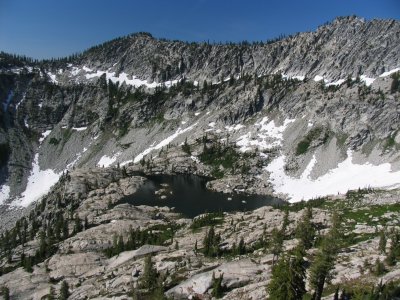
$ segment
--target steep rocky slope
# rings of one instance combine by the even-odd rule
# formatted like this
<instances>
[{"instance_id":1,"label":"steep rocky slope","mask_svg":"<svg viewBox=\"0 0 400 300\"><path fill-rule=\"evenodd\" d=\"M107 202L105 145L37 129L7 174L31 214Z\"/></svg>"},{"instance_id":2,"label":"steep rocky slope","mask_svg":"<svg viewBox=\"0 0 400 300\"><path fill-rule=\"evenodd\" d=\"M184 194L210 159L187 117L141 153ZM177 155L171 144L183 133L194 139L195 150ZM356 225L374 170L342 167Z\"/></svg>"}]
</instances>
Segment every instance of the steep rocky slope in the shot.
<instances>
[{"instance_id":1,"label":"steep rocky slope","mask_svg":"<svg viewBox=\"0 0 400 300\"><path fill-rule=\"evenodd\" d=\"M150 167L160 172L172 172L178 169L219 178L211 187L221 190L225 179L244 187L246 192L276 193L294 201L366 186L392 186L399 183L396 178L398 170L398 84L399 22L394 20L365 20L354 17L344 17L320 27L314 32L302 33L264 43L214 44L158 40L145 33L136 34L114 40L92 48L79 55L55 61L38 62L3 54L0 62L3 109L0 137L1 153L0 202L26 206L46 193L64 172L75 167L136 163L144 159L156 160ZM236 161L220 164L204 150L199 141L204 139L203 144L218 152L231 151ZM377 181L361 175L357 181L344 180L346 184L340 184L339 179L350 168L350 179L360 174L377 174ZM183 141L196 151L180 154ZM158 153L166 148L172 154L165 160ZM188 164L195 162L194 168L187 168L180 162L185 155ZM289 192L310 184L310 191ZM38 188L37 183L45 181L46 185ZM248 157L257 156L250 164ZM325 184L315 186L318 179ZM327 182L335 182L327 189Z\"/></svg>"}]
</instances>

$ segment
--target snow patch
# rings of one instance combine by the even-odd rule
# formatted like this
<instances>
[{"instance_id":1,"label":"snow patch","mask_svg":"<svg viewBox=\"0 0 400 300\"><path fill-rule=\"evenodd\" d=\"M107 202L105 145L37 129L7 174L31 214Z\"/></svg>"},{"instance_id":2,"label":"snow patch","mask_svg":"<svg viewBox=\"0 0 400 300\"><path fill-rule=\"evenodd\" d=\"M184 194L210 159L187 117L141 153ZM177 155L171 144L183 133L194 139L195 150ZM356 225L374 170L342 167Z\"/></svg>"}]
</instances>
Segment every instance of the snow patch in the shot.
<instances>
[{"instance_id":1,"label":"snow patch","mask_svg":"<svg viewBox=\"0 0 400 300\"><path fill-rule=\"evenodd\" d=\"M87 129L87 127L73 127L72 130L79 131L83 131Z\"/></svg>"},{"instance_id":2,"label":"snow patch","mask_svg":"<svg viewBox=\"0 0 400 300\"><path fill-rule=\"evenodd\" d=\"M82 69L87 72L93 72L93 70L85 66L84 65Z\"/></svg>"},{"instance_id":3,"label":"snow patch","mask_svg":"<svg viewBox=\"0 0 400 300\"><path fill-rule=\"evenodd\" d=\"M343 84L346 80L347 79L340 79L334 82L327 83L326 86L339 86Z\"/></svg>"},{"instance_id":4,"label":"snow patch","mask_svg":"<svg viewBox=\"0 0 400 300\"><path fill-rule=\"evenodd\" d=\"M45 140L48 135L50 135L50 134L52 130L47 130L41 134L41 138L39 138L39 142L40 144Z\"/></svg>"},{"instance_id":5,"label":"snow patch","mask_svg":"<svg viewBox=\"0 0 400 300\"><path fill-rule=\"evenodd\" d=\"M101 166L108 167L116 161L118 156L121 154L119 152L114 155L115 156L110 157L106 155L102 156L101 158L97 164L97 166Z\"/></svg>"},{"instance_id":6,"label":"snow patch","mask_svg":"<svg viewBox=\"0 0 400 300\"><path fill-rule=\"evenodd\" d=\"M142 80L133 75L131 80L129 77L130 75L126 74L128 73L123 72L118 75L120 76L116 76L116 72L100 71L99 70L94 73L86 74L85 75L86 79L90 79L102 76L104 74L106 74L106 80L110 80L114 83L118 83L117 82L121 84L125 82L125 84L135 86L135 87L146 86L149 88L154 88L158 86L164 86L169 87L173 85L175 85L180 81L178 80L168 81L161 83L157 83L155 82L149 83L145 80Z\"/></svg>"},{"instance_id":7,"label":"snow patch","mask_svg":"<svg viewBox=\"0 0 400 300\"><path fill-rule=\"evenodd\" d=\"M285 160L285 156L283 155L275 159L265 168L270 174L270 180L274 186L275 192L288 195L291 202L295 202L312 198L339 193L346 193L348 190L367 187L372 187L391 188L400 186L400 171L396 172L392 172L390 163L386 163L379 165L373 165L369 163L361 165L352 163L352 151L348 150L346 159L342 162L338 164L337 168L331 170L326 174L313 181L310 177L311 172L317 162L315 154L307 166L300 178L293 178L287 175L284 170Z\"/></svg>"},{"instance_id":8,"label":"snow patch","mask_svg":"<svg viewBox=\"0 0 400 300\"><path fill-rule=\"evenodd\" d=\"M10 194L10 187L8 185L4 185L0 187L0 205L1 205L6 202L9 198Z\"/></svg>"},{"instance_id":9,"label":"snow patch","mask_svg":"<svg viewBox=\"0 0 400 300\"><path fill-rule=\"evenodd\" d=\"M396 68L394 69L383 73L378 77L385 77L389 76L394 73L399 72L400 72L400 68Z\"/></svg>"},{"instance_id":10,"label":"snow patch","mask_svg":"<svg viewBox=\"0 0 400 300\"><path fill-rule=\"evenodd\" d=\"M194 128L197 124L198 123L196 123L192 125L184 129L183 129L179 127L175 133L160 142L154 146L155 143L147 149L142 152L135 157L133 161L135 163L136 163L143 159L143 157L150 153L151 151L156 150L168 145L169 144L176 138L180 135ZM124 164L125 164L129 162L124 162Z\"/></svg>"},{"instance_id":11,"label":"snow patch","mask_svg":"<svg viewBox=\"0 0 400 300\"><path fill-rule=\"evenodd\" d=\"M39 155L40 154L36 153L32 166L31 172L28 181L27 186L25 190L20 197L13 201L12 205L17 206L21 206L26 207L30 204L38 200L43 196L48 193L51 188L59 179L61 175L56 173L51 169L44 170L40 170L39 161Z\"/></svg>"},{"instance_id":12,"label":"snow patch","mask_svg":"<svg viewBox=\"0 0 400 300\"><path fill-rule=\"evenodd\" d=\"M200 163L200 161L198 157L192 155L190 158L195 162L198 163Z\"/></svg>"},{"instance_id":13,"label":"snow patch","mask_svg":"<svg viewBox=\"0 0 400 300\"><path fill-rule=\"evenodd\" d=\"M47 74L49 77L51 82L57 84L58 84L58 82L56 78L56 75L54 74L51 73L53 72L48 71Z\"/></svg>"},{"instance_id":14,"label":"snow patch","mask_svg":"<svg viewBox=\"0 0 400 300\"><path fill-rule=\"evenodd\" d=\"M235 125L229 126L225 126L225 129L229 131L229 132L236 131L237 131L245 127L245 126L241 124L237 124Z\"/></svg>"},{"instance_id":15,"label":"snow patch","mask_svg":"<svg viewBox=\"0 0 400 300\"><path fill-rule=\"evenodd\" d=\"M282 78L285 79L295 79L301 81L303 81L305 78L306 77L301 75L297 75L291 76L293 75L282 74Z\"/></svg>"},{"instance_id":16,"label":"snow patch","mask_svg":"<svg viewBox=\"0 0 400 300\"><path fill-rule=\"evenodd\" d=\"M289 124L295 121L294 119L286 119L282 126L276 126L274 121L268 122L268 118L264 117L261 121L255 124L256 127L259 127L259 132L254 138L251 132L248 133L239 137L236 142L237 146L239 146L239 151L244 152L257 148L262 151L263 150L271 149L275 147L279 147L283 139L283 133L286 129Z\"/></svg>"},{"instance_id":17,"label":"snow patch","mask_svg":"<svg viewBox=\"0 0 400 300\"><path fill-rule=\"evenodd\" d=\"M317 74L314 78L314 81L318 82L324 80L324 78L322 76L318 75Z\"/></svg>"},{"instance_id":18,"label":"snow patch","mask_svg":"<svg viewBox=\"0 0 400 300\"><path fill-rule=\"evenodd\" d=\"M375 80L375 78L370 78L365 75L361 75L360 78L360 80L364 82L366 86L370 86Z\"/></svg>"}]
</instances>

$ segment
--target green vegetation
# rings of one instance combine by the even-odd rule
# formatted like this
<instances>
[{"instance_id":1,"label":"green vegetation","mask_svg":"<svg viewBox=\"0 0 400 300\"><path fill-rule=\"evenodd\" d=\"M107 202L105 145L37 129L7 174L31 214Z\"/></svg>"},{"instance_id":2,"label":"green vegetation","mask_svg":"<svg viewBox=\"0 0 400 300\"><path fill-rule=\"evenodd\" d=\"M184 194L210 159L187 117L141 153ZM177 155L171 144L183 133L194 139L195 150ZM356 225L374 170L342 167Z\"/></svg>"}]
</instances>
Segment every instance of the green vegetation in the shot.
<instances>
[{"instance_id":1,"label":"green vegetation","mask_svg":"<svg viewBox=\"0 0 400 300\"><path fill-rule=\"evenodd\" d=\"M214 257L220 256L221 252L219 245L221 241L221 237L220 235L215 233L215 229L212 225L209 230L207 232L204 238L203 243L204 248L203 249L203 253L205 256Z\"/></svg>"},{"instance_id":2,"label":"green vegetation","mask_svg":"<svg viewBox=\"0 0 400 300\"><path fill-rule=\"evenodd\" d=\"M396 142L394 136L396 135L390 135L389 137L384 140L384 144L383 149L384 151L394 148L396 146Z\"/></svg>"},{"instance_id":3,"label":"green vegetation","mask_svg":"<svg viewBox=\"0 0 400 300\"><path fill-rule=\"evenodd\" d=\"M189 144L187 142L187 138L186 138L183 145L182 144L182 149L186 154L191 155L191 148Z\"/></svg>"},{"instance_id":4,"label":"green vegetation","mask_svg":"<svg viewBox=\"0 0 400 300\"><path fill-rule=\"evenodd\" d=\"M398 92L400 92L400 73L398 72L397 72L391 75L392 80L391 87L391 89L390 90L392 94Z\"/></svg>"},{"instance_id":5,"label":"green vegetation","mask_svg":"<svg viewBox=\"0 0 400 300\"><path fill-rule=\"evenodd\" d=\"M283 256L274 266L272 270L272 277L267 289L269 293L269 299L274 300L294 300L301 299L306 292L305 285L306 273L305 262L303 258L305 254L304 250L300 247L298 247L293 252L286 256Z\"/></svg>"},{"instance_id":6,"label":"green vegetation","mask_svg":"<svg viewBox=\"0 0 400 300\"><path fill-rule=\"evenodd\" d=\"M325 283L330 281L335 264L336 257L339 251L342 246L343 236L343 231L341 227L342 219L335 211L332 218L332 226L328 234L322 239L321 245L311 266L310 271L310 287L314 290L313 299L315 300L319 300L321 299Z\"/></svg>"},{"instance_id":7,"label":"green vegetation","mask_svg":"<svg viewBox=\"0 0 400 300\"><path fill-rule=\"evenodd\" d=\"M296 155L301 155L307 152L312 142L313 141L321 137L322 134L322 144L326 143L329 137L329 134L327 130L325 130L321 127L317 127L312 129L311 129L303 139L298 144L296 148Z\"/></svg>"},{"instance_id":8,"label":"green vegetation","mask_svg":"<svg viewBox=\"0 0 400 300\"><path fill-rule=\"evenodd\" d=\"M9 300L10 298L10 292L8 287L4 286L1 288L0 295L2 295L4 300Z\"/></svg>"},{"instance_id":9,"label":"green vegetation","mask_svg":"<svg viewBox=\"0 0 400 300\"><path fill-rule=\"evenodd\" d=\"M107 256L110 257L117 255L124 251L134 250L146 244L155 245L171 245L175 232L179 229L179 225L170 224L168 225L156 225L149 228L145 230L135 229L130 228L128 236L128 240L125 242L122 235L120 236L114 236L113 241L113 245L109 248L104 251Z\"/></svg>"},{"instance_id":10,"label":"green vegetation","mask_svg":"<svg viewBox=\"0 0 400 300\"><path fill-rule=\"evenodd\" d=\"M53 137L51 139L50 137L49 144L56 146L58 145L60 141L57 139Z\"/></svg>"},{"instance_id":11,"label":"green vegetation","mask_svg":"<svg viewBox=\"0 0 400 300\"><path fill-rule=\"evenodd\" d=\"M212 288L211 295L217 299L222 297L224 292L226 289L226 287L222 285L223 277L223 273L217 278L216 279L215 274L213 271L212 280Z\"/></svg>"},{"instance_id":12,"label":"green vegetation","mask_svg":"<svg viewBox=\"0 0 400 300\"><path fill-rule=\"evenodd\" d=\"M222 212L217 212L219 213L208 213L201 216L195 218L192 223L190 227L193 231L206 226L213 226L224 223L224 216Z\"/></svg>"},{"instance_id":13,"label":"green vegetation","mask_svg":"<svg viewBox=\"0 0 400 300\"><path fill-rule=\"evenodd\" d=\"M217 141L212 141L210 146L208 145L209 141L205 135L202 140L203 144L203 152L198 156L201 162L212 167L211 175L216 178L222 178L226 172L225 170L230 170L233 174L237 171L244 173L248 172L249 167L246 163L246 159L244 159L240 162L241 158L248 158L249 154L242 154L238 153L234 147L221 144L221 142Z\"/></svg>"},{"instance_id":14,"label":"green vegetation","mask_svg":"<svg viewBox=\"0 0 400 300\"><path fill-rule=\"evenodd\" d=\"M65 281L62 281L60 289L60 293L59 300L67 300L70 294L69 291L69 287L68 283L64 280Z\"/></svg>"},{"instance_id":15,"label":"green vegetation","mask_svg":"<svg viewBox=\"0 0 400 300\"><path fill-rule=\"evenodd\" d=\"M302 218L298 224L298 225L295 231L296 235L296 239L297 237L299 239L301 244L305 249L309 249L313 246L316 233L315 230L315 226L311 223L312 217L312 208L308 207Z\"/></svg>"}]
</instances>

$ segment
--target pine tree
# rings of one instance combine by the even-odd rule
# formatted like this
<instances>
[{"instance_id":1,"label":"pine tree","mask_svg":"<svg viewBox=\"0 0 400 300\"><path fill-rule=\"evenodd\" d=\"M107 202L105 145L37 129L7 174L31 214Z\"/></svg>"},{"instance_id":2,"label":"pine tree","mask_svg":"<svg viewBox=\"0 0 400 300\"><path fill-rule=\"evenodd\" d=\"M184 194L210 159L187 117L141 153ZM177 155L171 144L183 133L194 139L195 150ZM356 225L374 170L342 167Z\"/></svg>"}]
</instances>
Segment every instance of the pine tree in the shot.
<instances>
[{"instance_id":1,"label":"pine tree","mask_svg":"<svg viewBox=\"0 0 400 300\"><path fill-rule=\"evenodd\" d=\"M380 276L384 274L386 270L385 271L385 267L384 264L380 261L379 257L377 260L376 258L374 269L373 271L376 276Z\"/></svg>"},{"instance_id":2,"label":"pine tree","mask_svg":"<svg viewBox=\"0 0 400 300\"><path fill-rule=\"evenodd\" d=\"M49 290L49 294L47 296L47 300L54 300L56 299L56 295L55 290L53 286L51 286Z\"/></svg>"},{"instance_id":3,"label":"pine tree","mask_svg":"<svg viewBox=\"0 0 400 300\"><path fill-rule=\"evenodd\" d=\"M283 236L283 238L286 234L287 228L289 224L289 211L287 210L285 210L284 217L282 222L281 233Z\"/></svg>"},{"instance_id":4,"label":"pine tree","mask_svg":"<svg viewBox=\"0 0 400 300\"><path fill-rule=\"evenodd\" d=\"M62 280L60 291L60 295L59 299L61 300L65 300L68 299L69 295L69 287L68 283L64 280L63 282Z\"/></svg>"},{"instance_id":5,"label":"pine tree","mask_svg":"<svg viewBox=\"0 0 400 300\"><path fill-rule=\"evenodd\" d=\"M314 241L315 235L315 230L313 224L311 223L312 213L310 213L311 209L309 207L304 214L302 219L298 224L296 230L296 236L304 247L306 249L310 249L312 246Z\"/></svg>"},{"instance_id":6,"label":"pine tree","mask_svg":"<svg viewBox=\"0 0 400 300\"><path fill-rule=\"evenodd\" d=\"M274 300L285 300L289 299L288 293L290 280L289 275L287 271L289 268L289 260L285 257L281 257L278 261L273 267L271 280L267 288L269 295L269 299Z\"/></svg>"},{"instance_id":7,"label":"pine tree","mask_svg":"<svg viewBox=\"0 0 400 300\"><path fill-rule=\"evenodd\" d=\"M386 253L386 246L387 242L386 235L384 230L381 230L380 233L379 247L379 251L382 253Z\"/></svg>"},{"instance_id":8,"label":"pine tree","mask_svg":"<svg viewBox=\"0 0 400 300\"><path fill-rule=\"evenodd\" d=\"M212 280L212 290L211 295L216 298L221 298L225 289L223 285L222 286L223 277L223 273L217 278L216 279L215 274L213 271Z\"/></svg>"},{"instance_id":9,"label":"pine tree","mask_svg":"<svg viewBox=\"0 0 400 300\"><path fill-rule=\"evenodd\" d=\"M5 286L1 288L1 293L3 297L4 300L10 300L10 292L8 287Z\"/></svg>"},{"instance_id":10,"label":"pine tree","mask_svg":"<svg viewBox=\"0 0 400 300\"><path fill-rule=\"evenodd\" d=\"M275 262L275 258L279 257L280 254L282 250L283 242L283 236L281 232L281 231L276 228L274 228L271 233L272 234L271 238L271 242L270 249L273 255L273 263Z\"/></svg>"},{"instance_id":11,"label":"pine tree","mask_svg":"<svg viewBox=\"0 0 400 300\"><path fill-rule=\"evenodd\" d=\"M242 255L246 253L246 248L243 237L241 237L241 238L238 245L237 252L238 255Z\"/></svg>"},{"instance_id":12,"label":"pine tree","mask_svg":"<svg viewBox=\"0 0 400 300\"><path fill-rule=\"evenodd\" d=\"M158 276L157 271L154 266L153 264L151 255L147 255L144 261L144 268L142 278L140 283L141 287L147 289L151 290L152 289L156 286L157 282L157 278Z\"/></svg>"},{"instance_id":13,"label":"pine tree","mask_svg":"<svg viewBox=\"0 0 400 300\"><path fill-rule=\"evenodd\" d=\"M302 247L297 247L291 255L282 257L274 266L272 272L272 277L270 283L267 288L269 295L269 299L276 300L294 300L301 299L306 292L305 285L305 281L306 275L305 270L304 251Z\"/></svg>"},{"instance_id":14,"label":"pine tree","mask_svg":"<svg viewBox=\"0 0 400 300\"><path fill-rule=\"evenodd\" d=\"M331 272L334 267L335 260L338 252L342 244L343 236L343 232L341 226L341 217L335 212L332 217L332 224L331 228L329 232L324 238L322 242L319 250L310 269L310 286L314 289L313 300L320 300L322 296L323 289L326 282L328 282L331 278Z\"/></svg>"}]
</instances>

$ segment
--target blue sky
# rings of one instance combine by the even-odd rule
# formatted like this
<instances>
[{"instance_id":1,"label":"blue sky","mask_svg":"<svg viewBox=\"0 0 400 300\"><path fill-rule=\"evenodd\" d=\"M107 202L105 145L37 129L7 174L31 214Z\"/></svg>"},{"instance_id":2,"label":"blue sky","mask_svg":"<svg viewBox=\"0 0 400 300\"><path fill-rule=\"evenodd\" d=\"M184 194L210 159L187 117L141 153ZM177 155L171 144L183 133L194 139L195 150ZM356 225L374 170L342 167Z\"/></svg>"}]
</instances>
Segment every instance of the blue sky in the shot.
<instances>
[{"instance_id":1,"label":"blue sky","mask_svg":"<svg viewBox=\"0 0 400 300\"><path fill-rule=\"evenodd\" d=\"M59 57L81 51L89 47L116 37L139 31L147 31L158 37L191 41L240 41L244 40L255 41L266 40L280 35L313 30L318 26L339 16L355 14L366 19L379 18L389 18L400 19L400 0L248 0L244 1L234 0L140 0L0 0L0 50L13 53L23 54L37 58Z\"/></svg>"}]
</instances>

